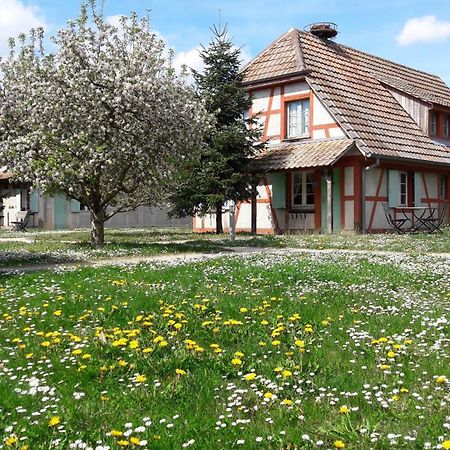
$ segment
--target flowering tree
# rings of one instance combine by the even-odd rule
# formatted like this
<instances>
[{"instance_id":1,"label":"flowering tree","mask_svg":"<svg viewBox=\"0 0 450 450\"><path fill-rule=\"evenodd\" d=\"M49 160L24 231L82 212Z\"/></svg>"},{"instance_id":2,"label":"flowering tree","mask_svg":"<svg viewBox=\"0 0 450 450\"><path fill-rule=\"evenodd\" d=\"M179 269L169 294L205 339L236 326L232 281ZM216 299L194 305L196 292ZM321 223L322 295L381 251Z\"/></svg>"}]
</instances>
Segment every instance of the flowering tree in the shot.
<instances>
[{"instance_id":1,"label":"flowering tree","mask_svg":"<svg viewBox=\"0 0 450 450\"><path fill-rule=\"evenodd\" d=\"M0 65L3 75L0 84L0 158L15 175L17 179L31 181L47 195L61 193L86 205L91 213L92 235L91 240L94 246L101 246L104 241L104 223L116 213L134 209L142 204L153 205L161 201L170 187L171 179L179 162L188 158L194 148L199 148L209 117L182 76L176 76L162 41L149 28L148 19L138 19L136 14L122 18L120 29L109 24L95 12L94 0L89 8L83 4L79 19L71 22L52 39L58 51L47 56L43 49L43 30L33 30L28 41L23 35L19 37L19 49L11 41L11 55Z\"/></svg>"}]
</instances>

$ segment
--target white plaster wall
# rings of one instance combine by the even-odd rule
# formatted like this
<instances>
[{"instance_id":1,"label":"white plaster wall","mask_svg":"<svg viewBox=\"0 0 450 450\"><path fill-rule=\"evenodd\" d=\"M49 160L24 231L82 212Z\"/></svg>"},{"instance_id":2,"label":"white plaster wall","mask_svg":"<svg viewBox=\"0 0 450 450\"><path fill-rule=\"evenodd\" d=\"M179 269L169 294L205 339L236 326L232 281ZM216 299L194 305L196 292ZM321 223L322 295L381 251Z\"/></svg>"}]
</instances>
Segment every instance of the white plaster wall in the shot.
<instances>
[{"instance_id":1,"label":"white plaster wall","mask_svg":"<svg viewBox=\"0 0 450 450\"><path fill-rule=\"evenodd\" d=\"M251 203L242 203L240 207L240 209L237 223L236 224L236 228L240 228L249 229L251 228Z\"/></svg>"},{"instance_id":2,"label":"white plaster wall","mask_svg":"<svg viewBox=\"0 0 450 450\"><path fill-rule=\"evenodd\" d=\"M279 114L274 114L270 116L268 124L267 132L267 136L276 135L280 135L281 125L281 115Z\"/></svg>"},{"instance_id":3,"label":"white plaster wall","mask_svg":"<svg viewBox=\"0 0 450 450\"><path fill-rule=\"evenodd\" d=\"M354 202L353 200L351 201L347 201L346 200L344 209L345 211L345 225L344 229L347 230L354 230ZM349 194L347 195L351 195L353 194Z\"/></svg>"},{"instance_id":4,"label":"white plaster wall","mask_svg":"<svg viewBox=\"0 0 450 450\"><path fill-rule=\"evenodd\" d=\"M313 128L311 135L312 133L312 139L316 140L317 139L325 139L326 137L326 135L325 130L314 130Z\"/></svg>"},{"instance_id":5,"label":"white plaster wall","mask_svg":"<svg viewBox=\"0 0 450 450\"><path fill-rule=\"evenodd\" d=\"M261 229L265 228L263 229L273 228L274 226L272 215L271 211L270 204L266 203L260 203L258 204L257 213L257 228ZM277 210L280 211L282 210Z\"/></svg>"},{"instance_id":6,"label":"white plaster wall","mask_svg":"<svg viewBox=\"0 0 450 450\"><path fill-rule=\"evenodd\" d=\"M428 196L431 198L437 198L438 196L438 176L437 174L425 173L424 175L427 189L428 191ZM426 195L425 187L423 187L422 188L422 194L424 198ZM423 179L421 176L422 182L422 186L423 186Z\"/></svg>"},{"instance_id":7,"label":"white plaster wall","mask_svg":"<svg viewBox=\"0 0 450 450\"><path fill-rule=\"evenodd\" d=\"M338 138L345 137L345 134L341 128L335 127L337 128L331 128L329 129L329 133L331 138Z\"/></svg>"},{"instance_id":8,"label":"white plaster wall","mask_svg":"<svg viewBox=\"0 0 450 450\"><path fill-rule=\"evenodd\" d=\"M365 192L366 196L375 196L377 189L381 172L381 169L374 169L367 171L365 177L366 181ZM387 196L387 171L384 171L382 183L379 195L382 196Z\"/></svg>"},{"instance_id":9,"label":"white plaster wall","mask_svg":"<svg viewBox=\"0 0 450 450\"><path fill-rule=\"evenodd\" d=\"M354 180L353 167L345 167L344 172L344 195L354 195Z\"/></svg>"},{"instance_id":10,"label":"white plaster wall","mask_svg":"<svg viewBox=\"0 0 450 450\"><path fill-rule=\"evenodd\" d=\"M313 95L313 126L329 124L333 124L337 123L325 108L319 99L319 98Z\"/></svg>"},{"instance_id":11,"label":"white plaster wall","mask_svg":"<svg viewBox=\"0 0 450 450\"><path fill-rule=\"evenodd\" d=\"M308 93L310 90L309 85L305 82L296 82L298 83L294 83L285 85L284 93L285 97L289 96L290 95L296 95Z\"/></svg>"},{"instance_id":12,"label":"white plaster wall","mask_svg":"<svg viewBox=\"0 0 450 450\"><path fill-rule=\"evenodd\" d=\"M267 111L269 102L270 93L270 89L262 89L254 92L253 95L252 110L253 114L264 111Z\"/></svg>"},{"instance_id":13,"label":"white plaster wall","mask_svg":"<svg viewBox=\"0 0 450 450\"><path fill-rule=\"evenodd\" d=\"M374 218L372 225L372 229L391 229L390 225L387 222L382 205L379 201L376 207ZM365 214L366 222L366 227L370 226L369 225L370 219L374 202L370 201L366 201L366 209Z\"/></svg>"},{"instance_id":14,"label":"white plaster wall","mask_svg":"<svg viewBox=\"0 0 450 450\"><path fill-rule=\"evenodd\" d=\"M314 229L314 213L302 212L296 213L289 213L289 224L288 226L289 230L306 231Z\"/></svg>"},{"instance_id":15,"label":"white plaster wall","mask_svg":"<svg viewBox=\"0 0 450 450\"><path fill-rule=\"evenodd\" d=\"M274 94L272 102L272 110L275 110L280 108L281 107L281 103L280 88L278 87L277 86L274 90Z\"/></svg>"}]
</instances>

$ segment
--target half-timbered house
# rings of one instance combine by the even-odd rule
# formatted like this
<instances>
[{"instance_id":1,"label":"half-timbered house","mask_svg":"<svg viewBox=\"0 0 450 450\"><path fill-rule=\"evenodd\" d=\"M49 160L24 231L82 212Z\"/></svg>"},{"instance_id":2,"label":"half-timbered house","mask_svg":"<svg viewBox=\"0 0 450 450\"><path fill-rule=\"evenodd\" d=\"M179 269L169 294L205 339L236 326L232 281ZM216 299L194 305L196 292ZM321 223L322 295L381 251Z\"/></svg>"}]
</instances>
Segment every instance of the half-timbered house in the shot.
<instances>
[{"instance_id":1,"label":"half-timbered house","mask_svg":"<svg viewBox=\"0 0 450 450\"><path fill-rule=\"evenodd\" d=\"M266 149L255 157L255 170L261 178L253 200L236 205L236 231L256 230L261 233L300 232L378 232L390 229L383 205L390 207L395 215L400 208L429 206L433 214L438 215L450 200L450 89L439 77L392 62L334 42L332 38L336 34L333 24L315 24L305 31L293 29L282 35L245 67L243 84L254 101L248 115L256 115L262 127ZM194 217L194 229L198 231L214 230L214 216ZM224 216L225 227L230 223L226 210ZM449 223L450 215L446 213L445 222Z\"/></svg>"}]
</instances>

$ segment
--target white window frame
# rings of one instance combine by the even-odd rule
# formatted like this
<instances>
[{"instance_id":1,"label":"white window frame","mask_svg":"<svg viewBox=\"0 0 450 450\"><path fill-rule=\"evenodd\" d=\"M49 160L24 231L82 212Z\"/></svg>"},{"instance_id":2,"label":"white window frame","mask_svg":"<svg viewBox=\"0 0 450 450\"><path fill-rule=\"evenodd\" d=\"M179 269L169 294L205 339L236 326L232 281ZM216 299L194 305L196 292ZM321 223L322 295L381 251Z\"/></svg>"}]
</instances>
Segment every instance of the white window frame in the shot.
<instances>
[{"instance_id":1,"label":"white window frame","mask_svg":"<svg viewBox=\"0 0 450 450\"><path fill-rule=\"evenodd\" d=\"M313 171L298 171L292 173L291 192L291 206L293 210L305 209L310 210L314 210L314 203L315 189ZM295 196L296 178L300 176L301 182L301 192L300 203L296 203L295 200L296 194ZM307 204L308 198L308 191L307 193L308 184L312 185L312 203ZM309 184L308 181L308 176L309 178Z\"/></svg>"},{"instance_id":2,"label":"white window frame","mask_svg":"<svg viewBox=\"0 0 450 450\"><path fill-rule=\"evenodd\" d=\"M310 101L309 97L303 99L286 102L286 138L293 138L310 137ZM296 121L294 130L292 130L291 124L291 120ZM295 118L292 117L295 105ZM307 108L304 107L307 105Z\"/></svg>"},{"instance_id":3,"label":"white window frame","mask_svg":"<svg viewBox=\"0 0 450 450\"><path fill-rule=\"evenodd\" d=\"M400 172L399 175L400 182L399 191L399 206L406 207L408 206L408 173L406 172ZM402 193L402 185L406 186L405 187L405 191L406 192ZM403 175L404 177L404 183L402 180ZM404 202L402 198L404 196Z\"/></svg>"}]
</instances>

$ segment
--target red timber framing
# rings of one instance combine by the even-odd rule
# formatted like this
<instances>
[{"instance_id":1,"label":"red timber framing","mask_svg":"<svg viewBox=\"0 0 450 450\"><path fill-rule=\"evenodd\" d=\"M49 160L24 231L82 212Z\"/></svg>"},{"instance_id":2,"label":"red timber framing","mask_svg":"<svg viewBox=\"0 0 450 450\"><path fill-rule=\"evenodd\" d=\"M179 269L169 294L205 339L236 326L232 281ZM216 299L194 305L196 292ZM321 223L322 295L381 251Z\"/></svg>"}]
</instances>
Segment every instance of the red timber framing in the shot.
<instances>
[{"instance_id":1,"label":"red timber framing","mask_svg":"<svg viewBox=\"0 0 450 450\"><path fill-rule=\"evenodd\" d=\"M383 181L386 177L387 170L391 169L403 171L408 173L408 206L413 206L414 199L413 190L412 173L420 173L421 179L424 189L425 196L422 196L421 201L431 207L432 203L441 205L447 202L450 204L450 170L442 168L426 166L407 165L399 163L381 162L379 167L380 173L377 184L376 196L366 196L365 199L368 202L373 202L370 214L370 219L367 228L368 233L392 231L388 228L384 229L373 228L373 224L376 212L377 203L389 201L387 196L380 196L380 192ZM438 175L436 189L437 197L430 197L429 193L429 189L426 177L426 173ZM439 198L439 175L447 175L447 187L446 198ZM448 223L450 223L450 210L448 213Z\"/></svg>"},{"instance_id":2,"label":"red timber framing","mask_svg":"<svg viewBox=\"0 0 450 450\"><path fill-rule=\"evenodd\" d=\"M324 131L326 138L331 138L330 130L340 128L338 124L334 122L326 124L314 125L313 121L315 104L315 97L312 90L299 94L285 94L285 86L305 81L304 79L287 82L281 82L270 86L266 86L249 90L250 97L258 90L269 89L269 97L266 111L256 112L251 108L249 110L249 118L255 114L260 117L264 118L264 123L262 141L267 142L273 139L282 141L287 138L286 107L287 103L298 100L309 99L310 104L309 125L310 135L314 140L314 131ZM280 118L280 127L279 134L268 135L270 119L277 114ZM276 95L280 95L280 106L273 110L273 100ZM280 92L276 94L277 90Z\"/></svg>"}]
</instances>

